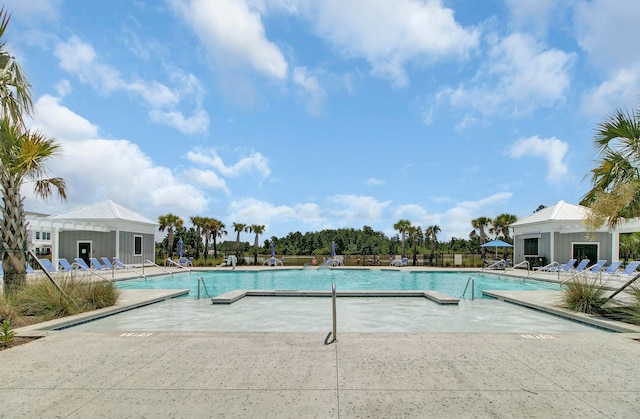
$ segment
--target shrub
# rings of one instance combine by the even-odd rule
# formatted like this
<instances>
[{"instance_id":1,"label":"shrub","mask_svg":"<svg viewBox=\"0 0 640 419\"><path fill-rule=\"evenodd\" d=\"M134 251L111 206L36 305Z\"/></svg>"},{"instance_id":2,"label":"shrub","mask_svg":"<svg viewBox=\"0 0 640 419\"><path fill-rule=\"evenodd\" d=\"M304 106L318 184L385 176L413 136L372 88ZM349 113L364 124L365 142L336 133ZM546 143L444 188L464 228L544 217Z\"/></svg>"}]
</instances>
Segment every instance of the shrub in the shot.
<instances>
[{"instance_id":1,"label":"shrub","mask_svg":"<svg viewBox=\"0 0 640 419\"><path fill-rule=\"evenodd\" d=\"M574 278L564 284L563 295L563 304L565 308L575 311L590 314L604 314L602 306L606 300L604 288L596 283L597 280Z\"/></svg>"},{"instance_id":2,"label":"shrub","mask_svg":"<svg viewBox=\"0 0 640 419\"><path fill-rule=\"evenodd\" d=\"M8 347L12 345L15 336L15 332L12 328L11 322L5 319L2 323L2 327L0 329L0 347Z\"/></svg>"},{"instance_id":3,"label":"shrub","mask_svg":"<svg viewBox=\"0 0 640 419\"><path fill-rule=\"evenodd\" d=\"M47 279L34 279L28 282L27 286L13 297L9 303L11 310L21 316L29 317L32 321L27 323L43 321L101 308L115 304L120 293L118 289L112 283L91 278L78 278L72 274L56 280L65 295Z\"/></svg>"}]
</instances>

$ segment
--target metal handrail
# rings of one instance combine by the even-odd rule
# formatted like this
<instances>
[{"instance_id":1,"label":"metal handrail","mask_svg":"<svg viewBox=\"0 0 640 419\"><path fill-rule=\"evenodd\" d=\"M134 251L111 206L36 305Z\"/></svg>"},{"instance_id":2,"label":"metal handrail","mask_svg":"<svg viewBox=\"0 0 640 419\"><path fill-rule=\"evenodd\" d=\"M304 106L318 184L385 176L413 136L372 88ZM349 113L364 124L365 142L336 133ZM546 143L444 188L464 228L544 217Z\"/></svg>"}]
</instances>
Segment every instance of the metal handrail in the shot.
<instances>
[{"instance_id":1,"label":"metal handrail","mask_svg":"<svg viewBox=\"0 0 640 419\"><path fill-rule=\"evenodd\" d=\"M336 285L334 282L332 285L332 310L333 330L327 336L324 341L325 345L333 343L337 341L337 322L336 299ZM333 333L332 341L329 340Z\"/></svg>"},{"instance_id":2,"label":"metal handrail","mask_svg":"<svg viewBox=\"0 0 640 419\"><path fill-rule=\"evenodd\" d=\"M207 296L207 297L211 297L210 296L207 289L206 284L203 277L198 277L198 285L197 298L200 299L201 292L200 289L200 283L202 283L204 289Z\"/></svg>"},{"instance_id":3,"label":"metal handrail","mask_svg":"<svg viewBox=\"0 0 640 419\"><path fill-rule=\"evenodd\" d=\"M474 300L474 294L475 283L473 277L469 277L466 283L463 293L461 297L464 298L465 295L468 287L469 285L470 282L471 284L471 288L472 298L470 299Z\"/></svg>"},{"instance_id":4,"label":"metal handrail","mask_svg":"<svg viewBox=\"0 0 640 419\"><path fill-rule=\"evenodd\" d=\"M167 258L164 263L169 262L170 267L172 265L173 265L186 270L189 272L191 272L191 270L187 267L171 259Z\"/></svg>"},{"instance_id":5,"label":"metal handrail","mask_svg":"<svg viewBox=\"0 0 640 419\"><path fill-rule=\"evenodd\" d=\"M168 273L172 276L173 276L173 272L166 269L152 261L148 259L144 262L147 262L152 265L159 268L160 269ZM144 268L144 263L143 266Z\"/></svg>"}]
</instances>

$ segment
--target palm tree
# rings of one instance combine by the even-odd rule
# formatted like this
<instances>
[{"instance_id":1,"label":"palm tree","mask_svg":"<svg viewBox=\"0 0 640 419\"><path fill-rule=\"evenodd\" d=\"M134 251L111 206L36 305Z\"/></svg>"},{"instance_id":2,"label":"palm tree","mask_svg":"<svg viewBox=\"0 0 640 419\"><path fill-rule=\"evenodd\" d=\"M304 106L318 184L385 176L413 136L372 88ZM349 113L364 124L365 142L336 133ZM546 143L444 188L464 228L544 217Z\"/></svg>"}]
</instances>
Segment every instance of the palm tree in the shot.
<instances>
[{"instance_id":1,"label":"palm tree","mask_svg":"<svg viewBox=\"0 0 640 419\"><path fill-rule=\"evenodd\" d=\"M422 230L420 226L415 226L411 225L408 229L407 233L412 241L412 252L413 266L417 266L417 245L419 240L423 238Z\"/></svg>"},{"instance_id":2,"label":"palm tree","mask_svg":"<svg viewBox=\"0 0 640 419\"><path fill-rule=\"evenodd\" d=\"M401 257L405 259L405 249L406 235L410 226L411 226L411 222L410 221L405 219L402 219L393 225L394 230L397 230L401 235L402 248L401 249Z\"/></svg>"},{"instance_id":3,"label":"palm tree","mask_svg":"<svg viewBox=\"0 0 640 419\"><path fill-rule=\"evenodd\" d=\"M486 233L485 228L491 224L492 220L487 217L479 217L472 220L471 223L474 231L478 233L480 240L481 245L485 243L486 239ZM484 259L485 257L486 248L481 246L481 258Z\"/></svg>"},{"instance_id":4,"label":"palm tree","mask_svg":"<svg viewBox=\"0 0 640 419\"><path fill-rule=\"evenodd\" d=\"M204 235L205 241L204 256L205 266L206 264L206 260L208 255L209 243L209 239L211 236L214 225L213 218L203 217L201 219L201 234Z\"/></svg>"},{"instance_id":5,"label":"palm tree","mask_svg":"<svg viewBox=\"0 0 640 419\"><path fill-rule=\"evenodd\" d=\"M235 254L237 259L239 260L239 249L240 237L240 233L249 231L247 224L240 223L236 223L234 222L233 224L234 230L237 234L235 248L236 246L236 252Z\"/></svg>"},{"instance_id":6,"label":"palm tree","mask_svg":"<svg viewBox=\"0 0 640 419\"><path fill-rule=\"evenodd\" d=\"M504 213L499 215L494 219L492 221L492 227L490 228L490 232L499 236L503 237L505 241L509 242L511 241L510 234L510 226L517 221L517 216L512 214Z\"/></svg>"},{"instance_id":7,"label":"palm tree","mask_svg":"<svg viewBox=\"0 0 640 419\"><path fill-rule=\"evenodd\" d=\"M441 233L441 228L437 225L433 225L426 228L425 232L426 236L430 239L430 263L431 263L435 254L435 248L437 241L437 235L440 231Z\"/></svg>"},{"instance_id":8,"label":"palm tree","mask_svg":"<svg viewBox=\"0 0 640 419\"><path fill-rule=\"evenodd\" d=\"M225 229L225 224L220 221L216 219L211 219L211 227L210 231L213 242L214 257L216 260L218 256L217 253L217 238L221 238L223 235L227 235L227 231Z\"/></svg>"},{"instance_id":9,"label":"palm tree","mask_svg":"<svg viewBox=\"0 0 640 419\"><path fill-rule=\"evenodd\" d=\"M0 224L0 231L2 239L2 260L4 272L4 289L5 295L11 295L26 284L26 264L25 245L27 238L27 225L25 221L23 204L24 200L21 194L21 188L26 181L34 181L34 192L36 196L45 199L49 198L52 194L52 188L56 188L59 197L66 200L66 190L65 181L61 178L45 178L46 174L44 163L48 158L58 154L60 147L53 138L48 138L38 131L23 131L21 126L15 124L7 118L3 118L0 122L0 182L3 196L2 215L2 220Z\"/></svg>"},{"instance_id":10,"label":"palm tree","mask_svg":"<svg viewBox=\"0 0 640 419\"><path fill-rule=\"evenodd\" d=\"M598 124L594 138L594 144L598 154L595 168L591 170L591 179L592 189L588 191L579 204L591 207L591 211L586 221L588 229L595 230L607 221L611 227L619 224L622 218L631 218L640 216L640 108L630 111L617 110L603 121Z\"/></svg>"},{"instance_id":11,"label":"palm tree","mask_svg":"<svg viewBox=\"0 0 640 419\"><path fill-rule=\"evenodd\" d=\"M31 97L31 86L19 63L15 59L15 58L10 52L5 50L6 41L2 40L10 20L11 16L2 5L0 9L0 109L2 119L8 119L10 123L17 125L21 128L24 128L23 114L32 115L33 107Z\"/></svg>"},{"instance_id":12,"label":"palm tree","mask_svg":"<svg viewBox=\"0 0 640 419\"><path fill-rule=\"evenodd\" d=\"M168 253L168 257L171 257L173 249L174 235L174 229L183 228L184 221L178 216L169 212L168 214L162 215L158 217L159 231L163 231L167 230Z\"/></svg>"},{"instance_id":13,"label":"palm tree","mask_svg":"<svg viewBox=\"0 0 640 419\"><path fill-rule=\"evenodd\" d=\"M197 216L193 216L189 218L192 224L193 224L196 229L196 235L197 237L195 247L195 259L199 259L199 251L200 243L202 235L202 226L203 228L205 218L203 217Z\"/></svg>"},{"instance_id":14,"label":"palm tree","mask_svg":"<svg viewBox=\"0 0 640 419\"><path fill-rule=\"evenodd\" d=\"M257 225L253 224L249 226L249 232L251 233L255 233L254 248L254 265L257 265L258 247L258 243L259 235L264 233L265 226L263 225Z\"/></svg>"}]
</instances>

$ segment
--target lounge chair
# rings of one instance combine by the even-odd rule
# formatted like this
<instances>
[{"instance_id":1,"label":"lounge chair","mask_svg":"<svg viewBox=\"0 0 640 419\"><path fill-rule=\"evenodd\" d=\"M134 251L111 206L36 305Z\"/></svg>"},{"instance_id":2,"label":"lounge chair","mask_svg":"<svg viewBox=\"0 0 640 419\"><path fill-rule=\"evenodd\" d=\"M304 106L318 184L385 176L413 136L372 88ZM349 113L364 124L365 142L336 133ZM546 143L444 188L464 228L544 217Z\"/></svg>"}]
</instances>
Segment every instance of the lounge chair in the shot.
<instances>
[{"instance_id":1,"label":"lounge chair","mask_svg":"<svg viewBox=\"0 0 640 419\"><path fill-rule=\"evenodd\" d=\"M114 268L119 269L132 269L126 265L117 257L113 257L113 264Z\"/></svg>"},{"instance_id":2,"label":"lounge chair","mask_svg":"<svg viewBox=\"0 0 640 419\"><path fill-rule=\"evenodd\" d=\"M397 267L406 266L408 262L408 258L405 258L407 257L399 259L397 258L393 260L392 265Z\"/></svg>"},{"instance_id":3,"label":"lounge chair","mask_svg":"<svg viewBox=\"0 0 640 419\"><path fill-rule=\"evenodd\" d=\"M628 263L623 271L617 271L611 274L607 274L603 275L603 278L612 279L627 279L638 273L637 269L640 264L640 261L632 261Z\"/></svg>"},{"instance_id":4,"label":"lounge chair","mask_svg":"<svg viewBox=\"0 0 640 419\"><path fill-rule=\"evenodd\" d=\"M590 262L590 260L588 259L582 259L579 264L574 268L570 267L565 271L567 272L571 272L580 273L584 272L587 268L587 266Z\"/></svg>"},{"instance_id":5,"label":"lounge chair","mask_svg":"<svg viewBox=\"0 0 640 419\"><path fill-rule=\"evenodd\" d=\"M26 263L26 272L27 274L31 274L35 273L35 271L31 265L27 262Z\"/></svg>"},{"instance_id":6,"label":"lounge chair","mask_svg":"<svg viewBox=\"0 0 640 419\"><path fill-rule=\"evenodd\" d=\"M99 270L107 270L110 269L106 266L100 263L100 262L97 258L93 257L91 257L90 260L90 267L92 267L92 269Z\"/></svg>"},{"instance_id":7,"label":"lounge chair","mask_svg":"<svg viewBox=\"0 0 640 419\"><path fill-rule=\"evenodd\" d=\"M337 256L331 259L331 266L335 267L338 266L344 266L344 256Z\"/></svg>"},{"instance_id":8,"label":"lounge chair","mask_svg":"<svg viewBox=\"0 0 640 419\"><path fill-rule=\"evenodd\" d=\"M557 271L557 266L558 268L559 263L555 261L552 262L544 266L538 267L534 267L533 270L538 271L549 272L553 271Z\"/></svg>"},{"instance_id":9,"label":"lounge chair","mask_svg":"<svg viewBox=\"0 0 640 419\"><path fill-rule=\"evenodd\" d=\"M577 259L572 258L566 263L562 265L556 265L556 266L549 269L550 272L567 272L573 269L574 266L577 261Z\"/></svg>"},{"instance_id":10,"label":"lounge chair","mask_svg":"<svg viewBox=\"0 0 640 419\"><path fill-rule=\"evenodd\" d=\"M501 270L505 270L507 266L507 262L503 259L502 260L494 261L489 262L488 265L483 268L484 269Z\"/></svg>"},{"instance_id":11,"label":"lounge chair","mask_svg":"<svg viewBox=\"0 0 640 419\"><path fill-rule=\"evenodd\" d=\"M607 261L605 260L598 260L595 264L585 269L587 270L584 270L588 273L594 274L598 274L602 272Z\"/></svg>"},{"instance_id":12,"label":"lounge chair","mask_svg":"<svg viewBox=\"0 0 640 419\"><path fill-rule=\"evenodd\" d=\"M55 273L59 271L53 266L52 262L48 259L40 259L39 262L43 269L49 273Z\"/></svg>"},{"instance_id":13,"label":"lounge chair","mask_svg":"<svg viewBox=\"0 0 640 419\"><path fill-rule=\"evenodd\" d=\"M78 268L79 270L84 271L90 271L92 270L82 258L75 258L75 264Z\"/></svg>"},{"instance_id":14,"label":"lounge chair","mask_svg":"<svg viewBox=\"0 0 640 419\"><path fill-rule=\"evenodd\" d=\"M64 258L60 258L58 261L61 271L66 272L70 272L74 271L74 269L72 265L70 264L68 260Z\"/></svg>"},{"instance_id":15,"label":"lounge chair","mask_svg":"<svg viewBox=\"0 0 640 419\"><path fill-rule=\"evenodd\" d=\"M101 257L102 263L106 268L110 270L118 269L120 268L116 268L107 257Z\"/></svg>"}]
</instances>

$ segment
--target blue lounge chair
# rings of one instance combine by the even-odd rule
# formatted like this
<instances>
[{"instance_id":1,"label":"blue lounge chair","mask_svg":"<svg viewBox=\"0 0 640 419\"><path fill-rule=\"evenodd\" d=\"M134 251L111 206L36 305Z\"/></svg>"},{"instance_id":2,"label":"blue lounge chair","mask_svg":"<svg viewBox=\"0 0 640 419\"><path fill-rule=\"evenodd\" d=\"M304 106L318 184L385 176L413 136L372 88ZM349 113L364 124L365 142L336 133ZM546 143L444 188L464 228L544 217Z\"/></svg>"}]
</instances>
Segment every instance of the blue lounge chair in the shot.
<instances>
[{"instance_id":1,"label":"blue lounge chair","mask_svg":"<svg viewBox=\"0 0 640 419\"><path fill-rule=\"evenodd\" d=\"M598 260L595 264L587 268L586 271L590 273L597 274L601 273L604 269L604 267L607 261L605 260Z\"/></svg>"},{"instance_id":2,"label":"blue lounge chair","mask_svg":"<svg viewBox=\"0 0 640 419\"><path fill-rule=\"evenodd\" d=\"M627 265L623 271L617 272L607 275L602 276L608 279L628 279L638 273L637 269L640 264L640 261L630 261Z\"/></svg>"},{"instance_id":3,"label":"blue lounge chair","mask_svg":"<svg viewBox=\"0 0 640 419\"><path fill-rule=\"evenodd\" d=\"M81 271L88 271L92 270L86 263L82 258L75 258L75 263Z\"/></svg>"},{"instance_id":4,"label":"blue lounge chair","mask_svg":"<svg viewBox=\"0 0 640 419\"><path fill-rule=\"evenodd\" d=\"M585 271L587 267L587 266L590 262L590 260L588 259L582 259L578 265L578 266L573 269L570 266L566 271L568 272L573 271L576 273L581 273Z\"/></svg>"},{"instance_id":5,"label":"blue lounge chair","mask_svg":"<svg viewBox=\"0 0 640 419\"><path fill-rule=\"evenodd\" d=\"M69 263L67 259L63 258L60 258L58 262L59 265L61 269L61 271L67 272L71 272L75 270L74 269L73 266Z\"/></svg>"},{"instance_id":6,"label":"blue lounge chair","mask_svg":"<svg viewBox=\"0 0 640 419\"><path fill-rule=\"evenodd\" d=\"M115 268L113 264L111 262L107 257L101 257L102 262L105 267L110 270L114 270Z\"/></svg>"},{"instance_id":7,"label":"blue lounge chair","mask_svg":"<svg viewBox=\"0 0 640 419\"><path fill-rule=\"evenodd\" d=\"M39 262L42 267L49 273L55 273L59 271L53 266L53 265L51 261L47 259L40 259Z\"/></svg>"},{"instance_id":8,"label":"blue lounge chair","mask_svg":"<svg viewBox=\"0 0 640 419\"><path fill-rule=\"evenodd\" d=\"M102 264L100 262L97 258L93 257L91 257L90 260L90 266L92 269L99 270L107 270L108 268Z\"/></svg>"},{"instance_id":9,"label":"blue lounge chair","mask_svg":"<svg viewBox=\"0 0 640 419\"><path fill-rule=\"evenodd\" d=\"M130 269L129 267L122 262L121 261L118 257L114 257L113 260L113 264L116 269Z\"/></svg>"},{"instance_id":10,"label":"blue lounge chair","mask_svg":"<svg viewBox=\"0 0 640 419\"><path fill-rule=\"evenodd\" d=\"M31 274L35 273L35 271L31 265L30 265L27 260L26 265L26 272L27 274Z\"/></svg>"},{"instance_id":11,"label":"blue lounge chair","mask_svg":"<svg viewBox=\"0 0 640 419\"><path fill-rule=\"evenodd\" d=\"M551 272L567 272L573 269L573 267L575 264L577 260L572 258L566 264L553 266L549 268L550 273Z\"/></svg>"}]
</instances>

